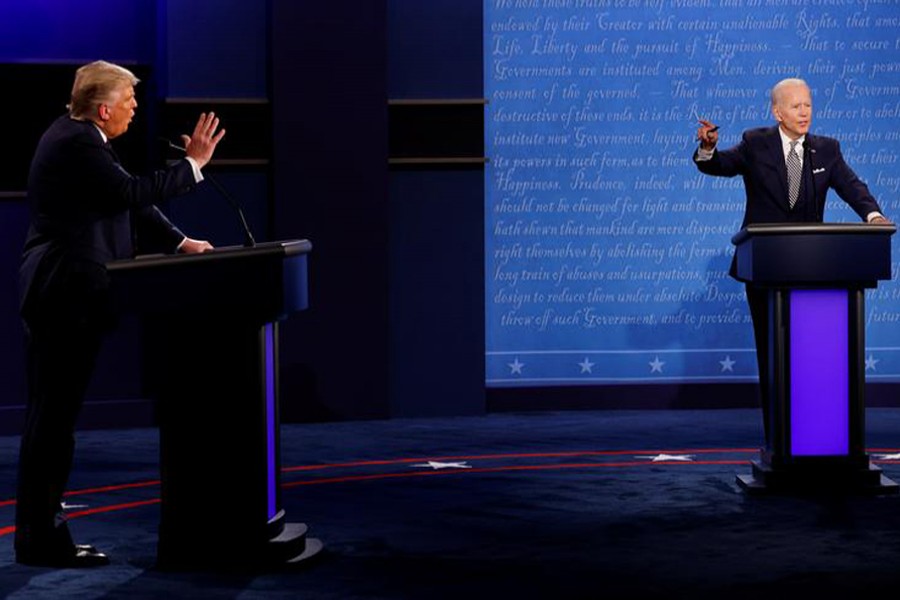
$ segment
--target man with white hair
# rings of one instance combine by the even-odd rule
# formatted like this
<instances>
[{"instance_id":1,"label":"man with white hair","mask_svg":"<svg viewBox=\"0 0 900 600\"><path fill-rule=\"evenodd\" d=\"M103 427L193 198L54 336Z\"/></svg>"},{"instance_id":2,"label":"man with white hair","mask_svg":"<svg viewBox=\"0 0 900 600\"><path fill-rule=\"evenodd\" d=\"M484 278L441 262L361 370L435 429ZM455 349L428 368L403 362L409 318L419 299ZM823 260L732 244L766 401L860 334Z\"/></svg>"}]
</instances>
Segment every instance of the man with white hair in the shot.
<instances>
[{"instance_id":1,"label":"man with white hair","mask_svg":"<svg viewBox=\"0 0 900 600\"><path fill-rule=\"evenodd\" d=\"M739 144L727 150L717 149L719 127L706 120L700 120L697 136L700 145L694 154L694 162L701 172L709 175L729 177L740 175L744 181L746 202L742 228L750 224L822 222L827 192L831 188L867 223L888 223L866 185L845 162L838 141L832 138L810 134L813 110L811 92L806 82L800 79L791 78L780 81L771 91L771 111L778 125L745 131ZM768 322L767 291L747 283L746 291L754 329L760 378L764 379L767 372ZM766 386L761 384L763 415L767 446L771 427ZM730 274L734 277L737 270L733 259Z\"/></svg>"},{"instance_id":2,"label":"man with white hair","mask_svg":"<svg viewBox=\"0 0 900 600\"><path fill-rule=\"evenodd\" d=\"M54 120L39 142L29 172L28 187L31 221L20 270L20 310L25 325L28 401L19 459L15 543L17 561L26 564L57 567L87 567L108 564L108 557L91 546L74 544L61 505L73 457L75 424L95 364L102 337L114 324L105 262L132 257L142 239L153 239L155 244L171 252L198 253L212 248L209 242L185 237L154 204L192 190L202 179L201 169L208 163L225 132L213 113L201 115L191 136L183 136L187 158L142 178L126 172L108 143L126 132L137 108L134 89L139 80L128 70L102 60L81 67L76 73L68 113Z\"/></svg>"}]
</instances>

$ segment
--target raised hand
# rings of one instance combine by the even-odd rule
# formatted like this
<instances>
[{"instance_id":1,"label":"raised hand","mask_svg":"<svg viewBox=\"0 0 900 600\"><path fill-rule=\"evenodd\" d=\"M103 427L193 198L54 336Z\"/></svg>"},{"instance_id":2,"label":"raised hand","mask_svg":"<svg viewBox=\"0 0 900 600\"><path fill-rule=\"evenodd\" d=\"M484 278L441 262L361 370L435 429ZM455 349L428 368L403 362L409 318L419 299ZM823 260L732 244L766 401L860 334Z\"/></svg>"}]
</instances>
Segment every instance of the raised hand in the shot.
<instances>
[{"instance_id":1,"label":"raised hand","mask_svg":"<svg viewBox=\"0 0 900 600\"><path fill-rule=\"evenodd\" d=\"M181 135L187 155L195 160L200 168L204 167L211 159L218 144L225 134L225 129L217 130L219 126L219 119L214 112L201 114L191 136Z\"/></svg>"},{"instance_id":2,"label":"raised hand","mask_svg":"<svg viewBox=\"0 0 900 600\"><path fill-rule=\"evenodd\" d=\"M697 138L700 143L702 148L706 150L711 150L715 148L718 140L718 129L720 128L709 121L700 119L699 122L701 125L698 129L697 134Z\"/></svg>"}]
</instances>

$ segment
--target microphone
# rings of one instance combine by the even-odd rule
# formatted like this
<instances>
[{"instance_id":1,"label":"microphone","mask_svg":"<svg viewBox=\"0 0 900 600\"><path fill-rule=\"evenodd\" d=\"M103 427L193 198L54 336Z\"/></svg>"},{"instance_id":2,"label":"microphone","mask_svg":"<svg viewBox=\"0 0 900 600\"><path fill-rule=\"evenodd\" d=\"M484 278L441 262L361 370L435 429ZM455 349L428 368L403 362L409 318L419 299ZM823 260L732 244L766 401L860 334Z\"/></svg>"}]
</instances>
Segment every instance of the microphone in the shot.
<instances>
[{"instance_id":1,"label":"microphone","mask_svg":"<svg viewBox=\"0 0 900 600\"><path fill-rule=\"evenodd\" d=\"M810 175L809 179L811 187L811 194L814 210L814 217L816 222L822 222L824 219L824 214L820 215L820 209L817 201L815 181L815 177L814 173L815 169L812 159L813 154L815 154L814 150L810 148L809 140L807 135L802 143L802 146L804 154L804 160L808 162Z\"/></svg>"},{"instance_id":2,"label":"microphone","mask_svg":"<svg viewBox=\"0 0 900 600\"><path fill-rule=\"evenodd\" d=\"M207 173L203 173L204 180L208 180L213 186L228 202L239 218L239 221L244 234L244 247L256 247L256 242L248 225L241 207L219 182ZM186 148L175 144L167 138L159 137L160 141L165 143L169 148L177 151L183 154L186 153Z\"/></svg>"}]
</instances>

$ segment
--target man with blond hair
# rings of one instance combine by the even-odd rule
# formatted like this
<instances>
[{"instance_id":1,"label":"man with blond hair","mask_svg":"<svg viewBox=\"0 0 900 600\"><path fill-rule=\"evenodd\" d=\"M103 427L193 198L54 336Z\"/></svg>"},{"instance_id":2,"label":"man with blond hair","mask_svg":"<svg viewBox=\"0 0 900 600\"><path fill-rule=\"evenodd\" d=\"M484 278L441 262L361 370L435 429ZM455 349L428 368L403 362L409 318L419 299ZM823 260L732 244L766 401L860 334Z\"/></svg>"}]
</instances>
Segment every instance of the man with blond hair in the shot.
<instances>
[{"instance_id":1,"label":"man with blond hair","mask_svg":"<svg viewBox=\"0 0 900 600\"><path fill-rule=\"evenodd\" d=\"M21 442L18 479L15 544L18 563L56 567L87 567L108 564L109 558L92 546L74 544L66 522L62 501L73 457L75 424L95 364L102 337L113 325L106 262L132 257L143 239L152 239L157 246L171 252L198 253L213 248L207 241L187 238L154 204L192 190L202 179L201 169L209 162L225 131L219 129L219 119L212 113L201 115L191 136L183 136L187 157L147 176L133 176L120 163L108 142L126 133L137 108L134 87L139 81L128 69L99 60L77 69L68 112L55 120L39 141L29 173L27 194L32 216L20 270L20 310L25 325L28 396L25 426Z\"/></svg>"},{"instance_id":2,"label":"man with blond hair","mask_svg":"<svg viewBox=\"0 0 900 600\"><path fill-rule=\"evenodd\" d=\"M837 140L810 133L813 112L811 92L805 81L793 77L779 82L771 90L771 111L778 125L745 131L739 144L727 150L717 149L719 127L706 120L701 120L696 136L700 144L693 157L698 170L709 175L731 177L740 175L744 181L746 200L742 229L749 224L823 222L827 191L832 188L864 221L871 223L888 223L877 202L867 187L846 163ZM768 303L766 290L747 283L745 288L753 324L760 380L764 383L768 367L767 355L768 339ZM768 447L771 429L767 389L764 384L760 386L766 442ZM730 274L734 277L737 270L733 259Z\"/></svg>"}]
</instances>

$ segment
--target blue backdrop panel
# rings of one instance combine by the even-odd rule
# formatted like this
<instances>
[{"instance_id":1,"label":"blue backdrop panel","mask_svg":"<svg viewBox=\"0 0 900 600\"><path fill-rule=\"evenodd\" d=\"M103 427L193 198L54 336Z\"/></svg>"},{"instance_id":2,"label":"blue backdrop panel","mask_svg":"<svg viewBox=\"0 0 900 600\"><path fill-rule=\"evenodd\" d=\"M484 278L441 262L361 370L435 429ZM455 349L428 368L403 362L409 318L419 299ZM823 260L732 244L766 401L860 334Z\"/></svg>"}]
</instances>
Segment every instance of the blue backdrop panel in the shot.
<instances>
[{"instance_id":1,"label":"blue backdrop panel","mask_svg":"<svg viewBox=\"0 0 900 600\"><path fill-rule=\"evenodd\" d=\"M165 0L164 29L167 35L165 42L164 57L160 56L160 62L164 61L168 69L168 84L162 95L170 97L215 98L263 98L267 97L268 23L268 2L252 2L245 0Z\"/></svg>"},{"instance_id":2,"label":"blue backdrop panel","mask_svg":"<svg viewBox=\"0 0 900 600\"><path fill-rule=\"evenodd\" d=\"M804 77L814 92L813 132L839 138L847 161L867 183L889 216L898 216L900 136L900 6L896 2L784 0L488 0L485 5L486 147L491 160L486 179L486 379L489 386L581 385L599 383L751 381L757 378L752 333L741 285L726 276L733 251L729 238L739 229L745 199L741 180L702 177L690 161L699 117L720 124L720 145L732 146L746 128L772 124L769 91L774 83L786 77ZM892 281L867 295L867 377L874 381L900 379L900 288ZM832 193L825 221L852 221L858 218Z\"/></svg>"},{"instance_id":3,"label":"blue backdrop panel","mask_svg":"<svg viewBox=\"0 0 900 600\"><path fill-rule=\"evenodd\" d=\"M154 56L156 24L154 17L157 0L136 0L128 2L111 2L107 0L81 0L77 2L66 0L4 0L0 5L0 62L23 62L64 60L78 63L101 59L123 62L148 62Z\"/></svg>"},{"instance_id":4,"label":"blue backdrop panel","mask_svg":"<svg viewBox=\"0 0 900 600\"><path fill-rule=\"evenodd\" d=\"M0 369L0 420L10 420L9 413L2 412L7 406L24 403L25 391L24 333L18 309L18 272L22 248L25 238L29 220L29 211L24 202L8 202L0 201L0 221L3 225L3 235L0 235L0 279L3 283L0 289Z\"/></svg>"},{"instance_id":5,"label":"blue backdrop panel","mask_svg":"<svg viewBox=\"0 0 900 600\"><path fill-rule=\"evenodd\" d=\"M479 0L388 0L387 7L388 92L390 98L481 98L483 92L482 59L481 45L483 13Z\"/></svg>"}]
</instances>

